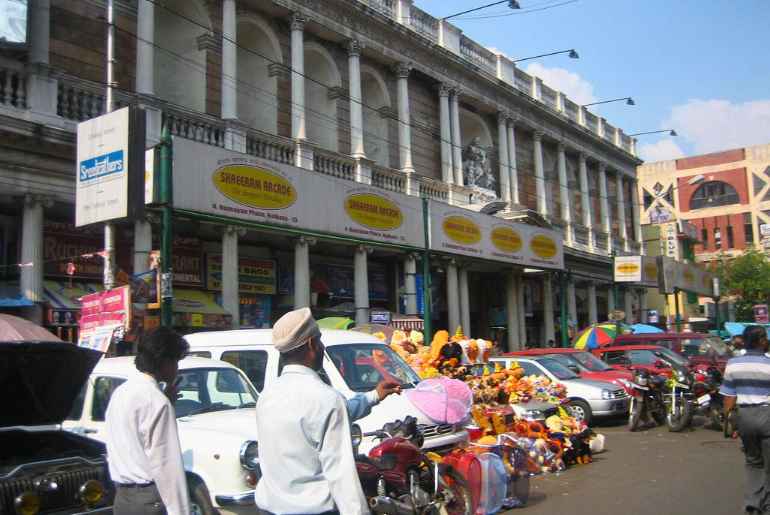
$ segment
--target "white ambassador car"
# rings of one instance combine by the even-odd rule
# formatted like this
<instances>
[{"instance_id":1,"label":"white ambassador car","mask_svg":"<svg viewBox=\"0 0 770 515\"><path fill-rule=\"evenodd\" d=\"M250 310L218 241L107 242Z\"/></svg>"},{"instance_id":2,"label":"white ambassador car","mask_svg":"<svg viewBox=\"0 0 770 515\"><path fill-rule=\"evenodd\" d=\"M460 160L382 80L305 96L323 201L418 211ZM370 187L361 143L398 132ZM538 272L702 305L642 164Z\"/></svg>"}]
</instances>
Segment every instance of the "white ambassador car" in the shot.
<instances>
[{"instance_id":1,"label":"white ambassador car","mask_svg":"<svg viewBox=\"0 0 770 515\"><path fill-rule=\"evenodd\" d=\"M191 500L193 514L215 514L217 509L222 513L254 513L254 488L260 475L257 457L255 404L257 393L250 381L239 369L225 362L197 357L185 357L179 364L179 398L175 403L180 441ZM137 374L133 357L103 358L93 370L87 384L74 404L72 411L63 424L64 429L90 437L105 442L105 414L112 392L132 374Z\"/></svg>"}]
</instances>

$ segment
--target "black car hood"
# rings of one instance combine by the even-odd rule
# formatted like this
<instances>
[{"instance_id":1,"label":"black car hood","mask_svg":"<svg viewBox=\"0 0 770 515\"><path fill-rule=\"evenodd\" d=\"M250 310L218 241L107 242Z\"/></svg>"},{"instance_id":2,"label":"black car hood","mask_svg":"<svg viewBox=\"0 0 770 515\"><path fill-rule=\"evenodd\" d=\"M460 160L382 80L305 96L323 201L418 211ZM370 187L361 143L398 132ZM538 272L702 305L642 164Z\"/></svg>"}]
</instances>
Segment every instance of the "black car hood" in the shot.
<instances>
[{"instance_id":1,"label":"black car hood","mask_svg":"<svg viewBox=\"0 0 770 515\"><path fill-rule=\"evenodd\" d=\"M69 413L76 397L102 355L98 352L68 343L56 342L0 342L0 393L5 400L0 415L0 427L20 425L40 425L59 424Z\"/></svg>"}]
</instances>

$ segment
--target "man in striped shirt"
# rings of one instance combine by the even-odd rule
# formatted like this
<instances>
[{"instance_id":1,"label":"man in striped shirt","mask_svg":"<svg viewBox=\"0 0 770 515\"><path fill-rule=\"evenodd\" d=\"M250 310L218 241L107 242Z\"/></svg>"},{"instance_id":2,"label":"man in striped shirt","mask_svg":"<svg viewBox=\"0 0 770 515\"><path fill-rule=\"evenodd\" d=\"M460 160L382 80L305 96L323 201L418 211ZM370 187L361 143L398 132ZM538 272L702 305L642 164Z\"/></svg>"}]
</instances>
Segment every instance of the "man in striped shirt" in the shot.
<instances>
[{"instance_id":1,"label":"man in striped shirt","mask_svg":"<svg viewBox=\"0 0 770 515\"><path fill-rule=\"evenodd\" d=\"M750 326L744 330L744 338L746 353L728 360L720 392L724 397L725 417L737 404L740 409L738 413L738 431L742 440L745 454L747 481L744 506L747 513L762 514L770 514L770 358L766 353L768 349L768 340L766 330L759 326Z\"/></svg>"}]
</instances>

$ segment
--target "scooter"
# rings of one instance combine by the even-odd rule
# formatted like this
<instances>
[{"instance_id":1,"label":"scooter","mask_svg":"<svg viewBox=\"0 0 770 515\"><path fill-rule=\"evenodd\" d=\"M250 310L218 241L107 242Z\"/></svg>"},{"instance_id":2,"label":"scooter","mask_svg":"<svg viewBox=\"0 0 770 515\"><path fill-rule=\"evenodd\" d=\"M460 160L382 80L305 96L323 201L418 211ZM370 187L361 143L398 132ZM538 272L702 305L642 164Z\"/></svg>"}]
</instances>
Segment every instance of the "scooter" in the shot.
<instances>
[{"instance_id":1,"label":"scooter","mask_svg":"<svg viewBox=\"0 0 770 515\"><path fill-rule=\"evenodd\" d=\"M693 386L693 393L698 410L707 418L709 427L719 430L724 427L723 399L719 391L722 381L722 373L715 367L710 367L706 370L704 381L698 381Z\"/></svg>"},{"instance_id":2,"label":"scooter","mask_svg":"<svg viewBox=\"0 0 770 515\"><path fill-rule=\"evenodd\" d=\"M663 391L666 379L661 376L652 374L644 369L634 369L634 381L628 383L626 388L631 396L629 411L628 428L632 432L640 429L645 419L650 417L656 425L661 425L666 422L666 407L663 395Z\"/></svg>"},{"instance_id":3,"label":"scooter","mask_svg":"<svg viewBox=\"0 0 770 515\"><path fill-rule=\"evenodd\" d=\"M694 413L693 398L693 387L694 380L692 372L676 367L672 369L672 375L666 382L667 391L664 395L664 400L666 407L666 423L670 432L680 432L689 427L690 427Z\"/></svg>"},{"instance_id":4,"label":"scooter","mask_svg":"<svg viewBox=\"0 0 770 515\"><path fill-rule=\"evenodd\" d=\"M354 425L352 431L353 443L357 469L363 490L373 513L392 515L416 515L446 513L450 515L472 515L472 501L469 487L459 473L451 467L432 459L420 449L423 442L423 436L414 417L407 417L403 420L385 424L381 430L362 434L360 427ZM381 441L367 455L359 454L358 449L363 437L374 437Z\"/></svg>"}]
</instances>

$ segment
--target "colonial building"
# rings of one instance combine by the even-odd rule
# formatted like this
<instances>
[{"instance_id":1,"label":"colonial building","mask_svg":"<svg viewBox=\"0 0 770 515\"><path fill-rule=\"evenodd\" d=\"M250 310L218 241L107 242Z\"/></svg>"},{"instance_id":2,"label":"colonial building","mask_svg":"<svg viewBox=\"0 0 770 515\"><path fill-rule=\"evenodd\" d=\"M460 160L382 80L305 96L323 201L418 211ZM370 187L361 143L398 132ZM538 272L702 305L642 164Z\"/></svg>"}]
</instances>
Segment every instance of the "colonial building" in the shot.
<instances>
[{"instance_id":1,"label":"colonial building","mask_svg":"<svg viewBox=\"0 0 770 515\"><path fill-rule=\"evenodd\" d=\"M428 198L455 211L557 230L564 245L563 269L522 265L449 249L431 253L434 324L486 337L502 326L509 347L555 339L561 304L573 326L604 319L613 306L611 255L641 253L640 212L637 197L635 140L519 68L509 59L464 36L460 29L417 8L410 0L164 0L116 1L115 79L118 105L141 105L147 110L147 146L158 143L163 124L178 138L237 152L265 163L326 178L342 189L357 185L385 195ZM104 249L101 227L74 228L75 124L105 112L105 4L98 0L30 0L27 44L3 46L0 57L0 165L5 304L63 328L77 316L71 298L100 284L100 255L82 257ZM336 236L328 232L291 230L281 223L257 225L235 215L208 219L194 213L176 212L173 266L178 326L195 328L228 324L250 326L267 324L292 306L312 305L318 315L347 314L363 321L374 308L417 314L422 312L416 245L387 245L360 235ZM117 264L126 276L146 271L150 251L158 246L158 220L153 218L117 225ZM628 289L622 307L630 319L638 319L643 300L638 291ZM272 279L258 287L255 275Z\"/></svg>"}]
</instances>

